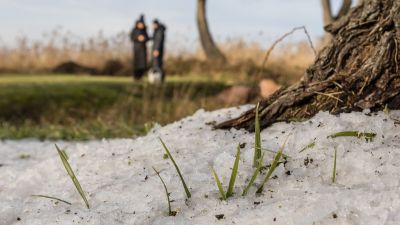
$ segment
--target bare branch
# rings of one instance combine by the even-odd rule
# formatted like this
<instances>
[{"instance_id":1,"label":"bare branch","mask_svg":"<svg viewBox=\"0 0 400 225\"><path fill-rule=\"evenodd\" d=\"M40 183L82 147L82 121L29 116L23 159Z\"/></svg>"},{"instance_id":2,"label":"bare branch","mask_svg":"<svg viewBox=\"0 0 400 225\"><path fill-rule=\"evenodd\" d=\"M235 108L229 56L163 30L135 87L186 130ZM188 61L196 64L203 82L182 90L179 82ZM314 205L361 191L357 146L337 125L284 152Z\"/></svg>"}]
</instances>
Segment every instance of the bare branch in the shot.
<instances>
[{"instance_id":1,"label":"bare branch","mask_svg":"<svg viewBox=\"0 0 400 225\"><path fill-rule=\"evenodd\" d=\"M331 6L331 4L330 0L321 0L321 3L323 15L323 20L324 26L325 26L332 23L334 19L333 18Z\"/></svg>"},{"instance_id":2,"label":"bare branch","mask_svg":"<svg viewBox=\"0 0 400 225\"><path fill-rule=\"evenodd\" d=\"M313 43L309 34L305 26L300 26L302 27L296 27L291 30L291 31L286 33L276 40L267 51L262 63L261 68L258 75L262 75L261 74L264 69L265 65L268 60L270 55L278 43L279 43L292 34L298 30L303 30L305 34L307 37L310 47L313 51L315 56L317 55L316 49L314 47Z\"/></svg>"},{"instance_id":3,"label":"bare branch","mask_svg":"<svg viewBox=\"0 0 400 225\"><path fill-rule=\"evenodd\" d=\"M350 9L351 9L352 1L353 0L343 0L342 5L340 9L340 10L337 15L334 19L335 20L337 20L342 17L349 13Z\"/></svg>"}]
</instances>

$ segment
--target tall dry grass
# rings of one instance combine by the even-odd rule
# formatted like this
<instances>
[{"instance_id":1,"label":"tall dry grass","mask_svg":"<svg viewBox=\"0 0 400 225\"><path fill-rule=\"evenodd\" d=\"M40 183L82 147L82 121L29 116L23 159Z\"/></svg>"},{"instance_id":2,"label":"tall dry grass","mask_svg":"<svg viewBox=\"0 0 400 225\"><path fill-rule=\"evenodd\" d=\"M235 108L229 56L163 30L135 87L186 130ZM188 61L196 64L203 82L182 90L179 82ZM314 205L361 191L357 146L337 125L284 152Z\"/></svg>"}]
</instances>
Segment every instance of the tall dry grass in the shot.
<instances>
[{"instance_id":1,"label":"tall dry grass","mask_svg":"<svg viewBox=\"0 0 400 225\"><path fill-rule=\"evenodd\" d=\"M73 61L85 66L101 69L108 60L118 60L128 69L124 71L131 71L131 45L127 32L121 32L112 36L106 36L101 32L90 38L85 39L59 29L44 35L40 41L32 40L25 36L16 37L15 46L0 46L0 72L33 73L49 72L53 68L63 62ZM197 74L214 75L218 73L233 74L244 79L259 74L276 80L281 83L289 84L299 79L307 68L313 61L314 55L307 42L303 41L294 43L285 41L279 44L272 54L262 71L261 66L266 50L260 43L246 41L242 39L230 39L218 45L227 57L229 64L211 66L204 62L205 57L200 49L194 50L185 49L174 46L175 51L167 51L166 66L167 73L178 75Z\"/></svg>"},{"instance_id":2,"label":"tall dry grass","mask_svg":"<svg viewBox=\"0 0 400 225\"><path fill-rule=\"evenodd\" d=\"M295 82L302 76L309 65L314 62L315 55L307 40L296 42L296 43L284 41L278 44L276 48L273 50L271 55L263 68L261 68L268 48L263 48L260 43L254 42L247 42L240 39L229 42L223 43L220 47L227 57L230 63L235 64L240 64L244 62L255 64L256 70L253 75L261 75L261 77L269 74L279 82L285 84L289 84Z\"/></svg>"},{"instance_id":3,"label":"tall dry grass","mask_svg":"<svg viewBox=\"0 0 400 225\"><path fill-rule=\"evenodd\" d=\"M128 36L125 32L121 32L113 36L107 37L100 31L96 36L85 39L79 37L69 32L62 32L55 29L53 32L43 35L43 39L39 41L30 39L24 35L16 38L14 46L1 46L0 51L0 71L24 72L22 73L31 72L33 73L46 71L63 62L70 61L78 62L83 65L97 68L101 68L107 60L114 59L127 63L129 62L131 55L131 50Z\"/></svg>"}]
</instances>

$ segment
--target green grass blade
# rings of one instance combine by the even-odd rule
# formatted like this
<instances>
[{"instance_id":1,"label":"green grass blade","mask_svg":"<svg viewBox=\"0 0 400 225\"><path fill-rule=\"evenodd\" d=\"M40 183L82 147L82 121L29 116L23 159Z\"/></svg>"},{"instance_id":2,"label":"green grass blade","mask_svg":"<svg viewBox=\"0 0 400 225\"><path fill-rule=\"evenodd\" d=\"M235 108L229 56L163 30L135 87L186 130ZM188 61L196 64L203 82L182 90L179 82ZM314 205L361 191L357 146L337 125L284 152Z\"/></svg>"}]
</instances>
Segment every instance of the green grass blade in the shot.
<instances>
[{"instance_id":1,"label":"green grass blade","mask_svg":"<svg viewBox=\"0 0 400 225\"><path fill-rule=\"evenodd\" d=\"M237 175L239 165L240 157L240 144L239 146L238 144L237 149L235 160L232 171L229 183L228 189L226 195L227 198L231 197L233 194L233 193L235 182Z\"/></svg>"},{"instance_id":2,"label":"green grass blade","mask_svg":"<svg viewBox=\"0 0 400 225\"><path fill-rule=\"evenodd\" d=\"M272 163L270 168L269 169L267 174L259 188L257 189L256 193L262 193L264 186L267 183L275 169L276 169L277 165L282 154L282 153L280 150L275 157L273 162Z\"/></svg>"},{"instance_id":3,"label":"green grass blade","mask_svg":"<svg viewBox=\"0 0 400 225\"><path fill-rule=\"evenodd\" d=\"M253 174L248 184L245 188L242 193L242 196L246 196L248 192L248 191L255 181L257 177L260 172L263 165L262 163L264 156L264 155L263 153L260 159L260 163L259 161L258 166L256 169L253 173Z\"/></svg>"},{"instance_id":4,"label":"green grass blade","mask_svg":"<svg viewBox=\"0 0 400 225\"><path fill-rule=\"evenodd\" d=\"M160 141L162 145L172 162L179 176L185 191L187 198L191 198L191 194L187 186L183 177L179 168L171 154L169 150L161 138L159 138Z\"/></svg>"},{"instance_id":5,"label":"green grass blade","mask_svg":"<svg viewBox=\"0 0 400 225\"><path fill-rule=\"evenodd\" d=\"M216 182L218 189L222 199L224 200L228 199L227 198L225 194L222 184L216 172L212 166L211 168L212 172Z\"/></svg>"},{"instance_id":6,"label":"green grass blade","mask_svg":"<svg viewBox=\"0 0 400 225\"><path fill-rule=\"evenodd\" d=\"M276 154L278 153L278 151L274 151L269 149L263 149L261 150ZM292 158L292 157L286 154L282 153L282 157L285 158Z\"/></svg>"},{"instance_id":7,"label":"green grass blade","mask_svg":"<svg viewBox=\"0 0 400 225\"><path fill-rule=\"evenodd\" d=\"M61 153L62 153L65 159L69 160L69 158L68 154L67 154L65 149L61 149Z\"/></svg>"},{"instance_id":8,"label":"green grass blade","mask_svg":"<svg viewBox=\"0 0 400 225\"><path fill-rule=\"evenodd\" d=\"M272 162L270 167L268 171L266 176L260 186L257 190L256 193L262 193L264 186L268 181L275 170L283 153L283 150L286 144L287 140L287 138L285 142L282 146L274 158L273 162Z\"/></svg>"},{"instance_id":9,"label":"green grass blade","mask_svg":"<svg viewBox=\"0 0 400 225\"><path fill-rule=\"evenodd\" d=\"M80 195L84 201L88 209L90 208L89 203L81 186L70 165L65 157L64 153L60 149L56 144L55 146L62 162L67 172L75 186Z\"/></svg>"},{"instance_id":10,"label":"green grass blade","mask_svg":"<svg viewBox=\"0 0 400 225\"><path fill-rule=\"evenodd\" d=\"M45 198L59 201L69 205L73 205L71 203L61 199L54 197L43 195L30 195L33 197Z\"/></svg>"},{"instance_id":11,"label":"green grass blade","mask_svg":"<svg viewBox=\"0 0 400 225\"><path fill-rule=\"evenodd\" d=\"M383 110L383 111L385 114L389 114L390 112L390 108L389 110L388 104L385 104L385 106Z\"/></svg>"},{"instance_id":12,"label":"green grass blade","mask_svg":"<svg viewBox=\"0 0 400 225\"><path fill-rule=\"evenodd\" d=\"M300 153L306 150L314 147L315 145L315 141L310 143L304 147L303 148L301 151L298 152Z\"/></svg>"},{"instance_id":13,"label":"green grass blade","mask_svg":"<svg viewBox=\"0 0 400 225\"><path fill-rule=\"evenodd\" d=\"M173 214L171 208L171 203L169 195L170 197L170 195L168 191L167 187L159 172L153 167L152 167L155 172L161 181L164 187L165 192L167 197L168 206L168 210L169 216L172 216Z\"/></svg>"},{"instance_id":14,"label":"green grass blade","mask_svg":"<svg viewBox=\"0 0 400 225\"><path fill-rule=\"evenodd\" d=\"M144 125L144 130L145 134L148 134L154 126L155 125L154 122L146 122Z\"/></svg>"},{"instance_id":15,"label":"green grass blade","mask_svg":"<svg viewBox=\"0 0 400 225\"><path fill-rule=\"evenodd\" d=\"M335 147L334 156L333 170L332 179L332 183L335 183L336 179L336 170L337 154L337 150Z\"/></svg>"},{"instance_id":16,"label":"green grass blade","mask_svg":"<svg viewBox=\"0 0 400 225\"><path fill-rule=\"evenodd\" d=\"M367 141L371 141L376 137L376 133L361 132L357 131L345 131L341 132L335 133L334 134L327 136L331 138L344 137L355 137L359 138L364 137Z\"/></svg>"},{"instance_id":17,"label":"green grass blade","mask_svg":"<svg viewBox=\"0 0 400 225\"><path fill-rule=\"evenodd\" d=\"M257 167L258 165L259 160L261 156L261 140L260 129L259 110L259 102L256 107L255 122L255 145L253 161L253 167Z\"/></svg>"}]
</instances>

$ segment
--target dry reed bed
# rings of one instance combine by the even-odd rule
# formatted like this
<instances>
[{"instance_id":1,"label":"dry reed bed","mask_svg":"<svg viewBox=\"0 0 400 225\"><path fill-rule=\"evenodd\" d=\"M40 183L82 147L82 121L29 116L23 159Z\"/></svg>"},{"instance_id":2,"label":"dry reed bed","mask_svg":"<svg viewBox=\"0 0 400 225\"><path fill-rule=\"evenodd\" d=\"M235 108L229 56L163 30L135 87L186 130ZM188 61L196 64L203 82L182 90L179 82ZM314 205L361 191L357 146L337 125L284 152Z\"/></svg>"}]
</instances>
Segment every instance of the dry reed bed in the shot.
<instances>
[{"instance_id":1,"label":"dry reed bed","mask_svg":"<svg viewBox=\"0 0 400 225\"><path fill-rule=\"evenodd\" d=\"M105 36L101 31L95 36L87 39L81 38L71 33L58 30L54 31L46 35L40 40L32 40L25 36L17 37L13 46L0 46L0 72L31 73L48 72L57 65L64 62L73 61L83 65L99 69L103 67L108 60L119 60L127 69L125 75L129 75L131 56L131 45L127 33L121 32L112 36ZM204 63L204 55L200 49L194 50L177 47L174 41L174 49L168 49L166 59L166 69L169 74L187 75L189 73L206 73L210 74L221 73L237 73L244 76L260 74L260 69L266 50L260 43L248 42L238 38L227 40L219 45L229 60L229 65L213 65L212 67ZM314 59L314 55L307 42L303 41L295 43L288 41L284 41L277 46L266 65L266 73L276 74L281 76L286 74L285 83L291 83L298 79L303 73L308 65L312 63Z\"/></svg>"}]
</instances>

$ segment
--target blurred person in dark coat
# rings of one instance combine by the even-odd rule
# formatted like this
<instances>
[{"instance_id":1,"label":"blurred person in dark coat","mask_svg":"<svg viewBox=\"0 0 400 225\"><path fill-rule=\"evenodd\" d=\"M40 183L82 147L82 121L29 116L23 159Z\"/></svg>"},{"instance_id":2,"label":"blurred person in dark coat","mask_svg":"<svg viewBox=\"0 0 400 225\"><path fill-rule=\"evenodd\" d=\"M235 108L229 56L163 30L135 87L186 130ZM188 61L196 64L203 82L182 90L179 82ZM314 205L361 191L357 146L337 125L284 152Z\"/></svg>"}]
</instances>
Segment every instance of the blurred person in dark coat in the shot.
<instances>
[{"instance_id":1,"label":"blurred person in dark coat","mask_svg":"<svg viewBox=\"0 0 400 225\"><path fill-rule=\"evenodd\" d=\"M142 78L148 67L147 64L147 48L146 44L149 40L148 33L147 35L147 30L144 19L144 15L141 15L139 19L139 20L136 21L135 26L131 32L130 37L130 38L133 43L133 75L135 79L139 79Z\"/></svg>"},{"instance_id":2,"label":"blurred person in dark coat","mask_svg":"<svg viewBox=\"0 0 400 225\"><path fill-rule=\"evenodd\" d=\"M152 40L153 40L152 55L152 70L157 72L161 74L162 80L164 80L164 76L165 76L163 68L164 47L166 27L162 24L157 20L157 19L153 21L153 28L154 30Z\"/></svg>"}]
</instances>

